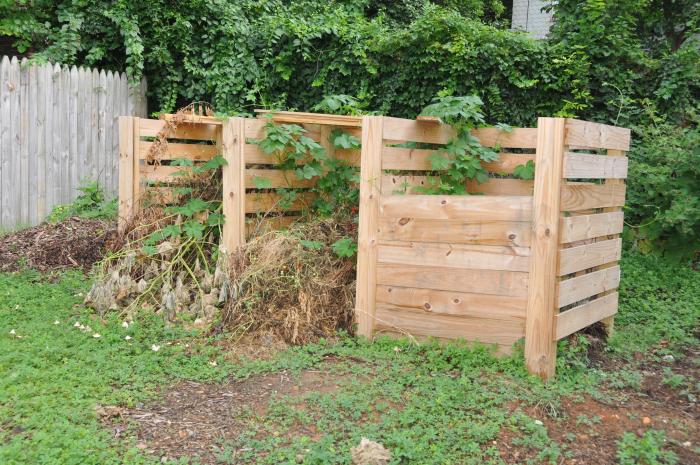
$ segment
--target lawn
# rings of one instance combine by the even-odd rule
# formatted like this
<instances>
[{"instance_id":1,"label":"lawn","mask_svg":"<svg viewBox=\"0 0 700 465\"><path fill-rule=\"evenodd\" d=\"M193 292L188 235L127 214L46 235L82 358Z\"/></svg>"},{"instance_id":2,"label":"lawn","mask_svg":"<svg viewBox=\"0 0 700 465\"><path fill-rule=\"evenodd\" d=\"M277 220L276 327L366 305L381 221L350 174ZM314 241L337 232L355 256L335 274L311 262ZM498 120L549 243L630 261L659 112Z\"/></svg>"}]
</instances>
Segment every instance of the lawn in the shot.
<instances>
[{"instance_id":1,"label":"lawn","mask_svg":"<svg viewBox=\"0 0 700 465\"><path fill-rule=\"evenodd\" d=\"M510 358L493 358L488 347L468 348L458 343L443 345L381 339L373 344L344 335L283 351L262 359L246 359L225 341L163 325L157 316L136 321L126 327L117 314L101 319L81 304L90 280L78 271L45 276L33 271L0 274L0 464L296 463L315 464L351 464L350 450L365 436L384 445L392 454L391 464L582 463L595 452L602 463L643 464L698 463L698 347L696 338L700 313L700 282L697 271L652 257L629 255L623 259L620 314L616 320L616 334L605 348L593 337L576 336L561 344L557 380L546 385L526 373L519 350Z\"/></svg>"}]
</instances>

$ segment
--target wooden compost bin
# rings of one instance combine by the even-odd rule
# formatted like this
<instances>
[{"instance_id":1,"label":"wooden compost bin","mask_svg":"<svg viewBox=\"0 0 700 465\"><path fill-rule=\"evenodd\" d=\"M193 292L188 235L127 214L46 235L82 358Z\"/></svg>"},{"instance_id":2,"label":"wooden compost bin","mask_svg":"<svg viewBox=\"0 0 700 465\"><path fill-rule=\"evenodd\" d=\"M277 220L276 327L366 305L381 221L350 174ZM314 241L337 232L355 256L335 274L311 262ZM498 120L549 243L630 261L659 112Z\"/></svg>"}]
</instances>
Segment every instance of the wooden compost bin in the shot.
<instances>
[{"instance_id":1,"label":"wooden compost bin","mask_svg":"<svg viewBox=\"0 0 700 465\"><path fill-rule=\"evenodd\" d=\"M517 128L508 134L492 127L474 131L484 146L500 146L500 160L483 166L494 175L486 184L468 184L472 196L418 195L413 187L424 184L432 171L428 157L432 150L397 147L404 142L444 144L454 135L451 128L433 120L411 120L377 116L353 117L282 112L274 114L274 121L300 124L333 155L344 159L361 170L356 310L359 334L370 337L380 333L451 339L457 338L496 345L500 353L508 353L515 342L524 337L527 369L548 379L554 373L557 340L601 320L610 328L617 309L621 240L627 159L630 137L629 129L563 118L539 118L537 128ZM194 118L190 124L179 124L168 147L174 158L189 156L200 162L222 152L228 163L223 169L224 246L231 251L244 243L250 217L264 211L285 215L267 219L267 227L278 228L288 225L311 199L311 193L304 194L286 211L280 213L275 194L257 192L251 182L256 175L271 180L274 187L310 188L314 181L300 181L275 167L276 161L251 142L263 138L265 120L233 117L222 123L211 118ZM120 218L128 218L145 181L166 182L177 167L147 165L144 160L149 141L163 126L163 121L124 117L120 121ZM327 137L336 127L362 138L362 151L333 151ZM534 159L536 167L534 182L510 178L515 167Z\"/></svg>"}]
</instances>

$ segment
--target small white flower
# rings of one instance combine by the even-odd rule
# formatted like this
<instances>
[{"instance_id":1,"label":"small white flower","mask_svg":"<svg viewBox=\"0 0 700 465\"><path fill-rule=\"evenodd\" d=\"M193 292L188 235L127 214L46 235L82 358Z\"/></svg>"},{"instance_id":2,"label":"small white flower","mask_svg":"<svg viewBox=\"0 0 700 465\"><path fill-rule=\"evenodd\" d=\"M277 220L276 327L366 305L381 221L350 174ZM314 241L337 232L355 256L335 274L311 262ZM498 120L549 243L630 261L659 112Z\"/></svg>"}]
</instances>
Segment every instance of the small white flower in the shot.
<instances>
[{"instance_id":1,"label":"small white flower","mask_svg":"<svg viewBox=\"0 0 700 465\"><path fill-rule=\"evenodd\" d=\"M91 332L91 328L92 329L90 326L86 326L82 329L86 332Z\"/></svg>"},{"instance_id":2,"label":"small white flower","mask_svg":"<svg viewBox=\"0 0 700 465\"><path fill-rule=\"evenodd\" d=\"M541 425L539 426L543 425L543 422L539 420L535 420L534 422L536 423L534 424Z\"/></svg>"},{"instance_id":3,"label":"small white flower","mask_svg":"<svg viewBox=\"0 0 700 465\"><path fill-rule=\"evenodd\" d=\"M9 333L9 334L13 335L17 334L16 333L15 329L12 329Z\"/></svg>"},{"instance_id":4,"label":"small white flower","mask_svg":"<svg viewBox=\"0 0 700 465\"><path fill-rule=\"evenodd\" d=\"M127 335L124 339L128 341L131 340L131 336Z\"/></svg>"},{"instance_id":5,"label":"small white flower","mask_svg":"<svg viewBox=\"0 0 700 465\"><path fill-rule=\"evenodd\" d=\"M79 327L79 329L84 331L86 328L84 325L81 324L77 327Z\"/></svg>"},{"instance_id":6,"label":"small white flower","mask_svg":"<svg viewBox=\"0 0 700 465\"><path fill-rule=\"evenodd\" d=\"M76 321L73 326L77 328L80 328L82 326L80 322L78 321Z\"/></svg>"},{"instance_id":7,"label":"small white flower","mask_svg":"<svg viewBox=\"0 0 700 465\"><path fill-rule=\"evenodd\" d=\"M95 333L91 336L94 338L99 338L102 336L98 333Z\"/></svg>"},{"instance_id":8,"label":"small white flower","mask_svg":"<svg viewBox=\"0 0 700 465\"><path fill-rule=\"evenodd\" d=\"M129 327L129 323L126 321L124 321L121 326L124 328L128 328Z\"/></svg>"},{"instance_id":9,"label":"small white flower","mask_svg":"<svg viewBox=\"0 0 700 465\"><path fill-rule=\"evenodd\" d=\"M156 352L159 351L160 347L160 346L153 344L151 347L152 351Z\"/></svg>"},{"instance_id":10,"label":"small white flower","mask_svg":"<svg viewBox=\"0 0 700 465\"><path fill-rule=\"evenodd\" d=\"M55 320L54 323L54 325L59 325L60 323L60 321L59 320Z\"/></svg>"},{"instance_id":11,"label":"small white flower","mask_svg":"<svg viewBox=\"0 0 700 465\"><path fill-rule=\"evenodd\" d=\"M210 365L214 367L218 366L217 365L217 364L216 360L212 360L214 361L210 361L209 364Z\"/></svg>"}]
</instances>

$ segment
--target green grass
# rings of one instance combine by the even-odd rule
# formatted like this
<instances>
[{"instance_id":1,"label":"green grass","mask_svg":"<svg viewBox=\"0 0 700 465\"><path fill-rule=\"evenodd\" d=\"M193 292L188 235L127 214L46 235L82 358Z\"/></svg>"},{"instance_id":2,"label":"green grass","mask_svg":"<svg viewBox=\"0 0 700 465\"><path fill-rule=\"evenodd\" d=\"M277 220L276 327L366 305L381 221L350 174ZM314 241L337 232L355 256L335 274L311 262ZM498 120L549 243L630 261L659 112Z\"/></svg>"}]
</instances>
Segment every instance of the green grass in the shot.
<instances>
[{"instance_id":1,"label":"green grass","mask_svg":"<svg viewBox=\"0 0 700 465\"><path fill-rule=\"evenodd\" d=\"M137 449L132 436L116 441L100 424L94 409L97 404L133 406L154 396L159 388L181 378L215 382L231 376L243 378L256 373L286 369L295 372L311 367L332 371L340 386L332 392L311 392L299 397L273 396L266 415L261 418L251 412L242 419L248 424L243 435L233 442L221 444L220 463L296 463L299 454L305 464L350 464L349 451L365 435L391 449L395 463L446 464L503 464L494 443L503 429L511 430L515 443L532 452L532 460L555 463L566 455L566 446L551 441L544 426L511 405L537 405L556 417L562 395L586 391L594 393L601 380L624 387L640 382L633 370L616 377L586 367L585 344L561 345L557 381L546 385L526 374L520 354L496 360L486 348L469 349L457 343L444 346L429 344L416 346L404 341L382 340L374 344L343 336L337 344L323 341L284 352L271 361L226 362L220 349L205 338L178 329L165 327L158 318L147 318L126 329L116 317L102 323L80 304L90 282L77 272L49 278L30 271L16 274L0 274L0 464L147 464L160 462ZM617 334L610 347L623 356L647 349L662 339L668 341L668 350L677 351L687 344L693 344L700 306L698 273L648 257L625 256L620 314L616 322ZM318 432L320 439L297 433L301 427ZM88 333L73 327L76 321L92 327ZM630 437L620 447L637 450ZM245 458L231 451L245 449ZM151 348L153 344L161 347L156 353ZM336 362L325 361L332 354Z\"/></svg>"}]
</instances>

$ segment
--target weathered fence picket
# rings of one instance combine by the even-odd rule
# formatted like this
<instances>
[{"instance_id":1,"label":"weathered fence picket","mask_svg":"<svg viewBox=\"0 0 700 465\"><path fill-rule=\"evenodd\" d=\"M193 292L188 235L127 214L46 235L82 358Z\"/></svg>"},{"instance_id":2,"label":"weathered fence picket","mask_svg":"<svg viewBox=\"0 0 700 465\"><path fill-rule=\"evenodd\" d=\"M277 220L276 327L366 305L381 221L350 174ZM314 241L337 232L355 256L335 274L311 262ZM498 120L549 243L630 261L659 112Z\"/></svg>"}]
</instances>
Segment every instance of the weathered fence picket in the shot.
<instances>
[{"instance_id":1,"label":"weathered fence picket","mask_svg":"<svg viewBox=\"0 0 700 465\"><path fill-rule=\"evenodd\" d=\"M36 224L42 221L55 205L73 201L81 181L97 180L110 195L116 196L118 192L118 117L122 115L146 116L145 81L134 87L129 87L126 75L102 70L62 66L55 64L30 65L27 60L4 56L0 61L0 231Z\"/></svg>"}]
</instances>

